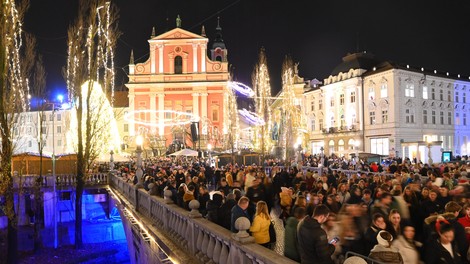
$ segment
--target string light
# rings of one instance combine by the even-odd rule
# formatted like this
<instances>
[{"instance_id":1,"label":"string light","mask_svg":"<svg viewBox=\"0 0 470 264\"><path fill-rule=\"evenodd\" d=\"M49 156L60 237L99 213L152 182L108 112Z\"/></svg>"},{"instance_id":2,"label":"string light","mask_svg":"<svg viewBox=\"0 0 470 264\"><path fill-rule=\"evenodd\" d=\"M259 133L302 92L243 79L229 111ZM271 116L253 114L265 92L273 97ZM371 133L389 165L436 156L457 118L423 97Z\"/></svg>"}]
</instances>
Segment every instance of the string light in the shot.
<instances>
[{"instance_id":1,"label":"string light","mask_svg":"<svg viewBox=\"0 0 470 264\"><path fill-rule=\"evenodd\" d=\"M265 121L255 113L249 111L244 108L240 110L238 110L240 115L242 115L249 123L254 125L257 126L261 126L265 124Z\"/></svg>"},{"instance_id":2,"label":"string light","mask_svg":"<svg viewBox=\"0 0 470 264\"><path fill-rule=\"evenodd\" d=\"M235 90L245 96L252 97L256 94L255 93L252 88L244 84L239 82L230 81L229 80L228 85L230 88Z\"/></svg>"},{"instance_id":3,"label":"string light","mask_svg":"<svg viewBox=\"0 0 470 264\"><path fill-rule=\"evenodd\" d=\"M131 111L124 115L124 119L129 122L146 126L155 127L159 127L163 125L164 127L171 126L175 126L188 124L192 122L199 122L199 117L191 113L177 111L171 110L134 110L136 111ZM151 120L149 121L144 118L136 118L136 116L140 116L142 114L146 115L148 113L156 113L156 120L154 121ZM172 115L176 115L176 118L164 118L161 125L158 117L158 113L162 113L166 114L168 113Z\"/></svg>"}]
</instances>

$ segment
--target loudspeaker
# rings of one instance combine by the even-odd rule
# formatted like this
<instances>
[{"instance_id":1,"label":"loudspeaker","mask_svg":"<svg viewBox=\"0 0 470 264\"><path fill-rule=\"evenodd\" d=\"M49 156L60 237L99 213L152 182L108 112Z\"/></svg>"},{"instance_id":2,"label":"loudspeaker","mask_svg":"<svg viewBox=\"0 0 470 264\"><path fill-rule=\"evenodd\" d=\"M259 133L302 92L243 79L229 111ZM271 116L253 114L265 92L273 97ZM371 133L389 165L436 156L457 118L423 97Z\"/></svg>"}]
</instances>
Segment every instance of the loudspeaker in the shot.
<instances>
[{"instance_id":1,"label":"loudspeaker","mask_svg":"<svg viewBox=\"0 0 470 264\"><path fill-rule=\"evenodd\" d=\"M199 130L198 132L198 127L199 123L195 122L193 124L192 122L190 127L191 131L191 138L193 142L197 141L198 140Z\"/></svg>"}]
</instances>

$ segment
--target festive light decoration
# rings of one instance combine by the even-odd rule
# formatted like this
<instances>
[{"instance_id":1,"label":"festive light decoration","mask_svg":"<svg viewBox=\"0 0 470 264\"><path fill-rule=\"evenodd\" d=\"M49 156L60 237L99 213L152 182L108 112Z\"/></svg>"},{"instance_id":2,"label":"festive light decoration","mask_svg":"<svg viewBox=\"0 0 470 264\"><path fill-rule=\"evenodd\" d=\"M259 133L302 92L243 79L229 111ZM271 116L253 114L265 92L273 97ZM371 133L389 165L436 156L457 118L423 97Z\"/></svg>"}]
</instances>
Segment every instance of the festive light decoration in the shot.
<instances>
[{"instance_id":1,"label":"festive light decoration","mask_svg":"<svg viewBox=\"0 0 470 264\"><path fill-rule=\"evenodd\" d=\"M84 98L89 92L89 87L91 87L89 105L84 105L84 110L82 118L82 128L84 132L86 124L85 120L87 116L97 129L95 129L93 137L95 152L101 154L108 153L110 148L117 150L120 149L120 136L114 112L110 102L106 97L101 86L98 83L94 82L90 85L90 81L83 83L81 92ZM77 149L78 135L77 131L78 123L75 107L71 111L70 128L67 133L67 142L73 143L67 146L67 152L74 153ZM87 113L86 109L90 109L90 113Z\"/></svg>"},{"instance_id":2,"label":"festive light decoration","mask_svg":"<svg viewBox=\"0 0 470 264\"><path fill-rule=\"evenodd\" d=\"M269 132L271 125L271 112L270 108L271 88L266 56L264 48L261 48L259 55L259 59L253 73L253 85L255 93L255 105L257 116L263 119L265 123L256 127L255 126L254 144L255 148L259 150L263 156L266 154L268 150L270 150L273 144L269 136Z\"/></svg>"},{"instance_id":3,"label":"festive light decoration","mask_svg":"<svg viewBox=\"0 0 470 264\"><path fill-rule=\"evenodd\" d=\"M134 111L129 111L124 117L125 120L129 122L146 126L154 127L158 127L162 126L167 127L183 125L188 124L192 122L198 122L200 118L196 116L191 113L177 111L171 110L138 110ZM160 122L158 113L165 113L163 114L169 113L176 116L173 118L164 118L162 123ZM156 113L156 120L152 121L145 118L148 113ZM143 118L141 117L142 113L144 116Z\"/></svg>"},{"instance_id":4,"label":"festive light decoration","mask_svg":"<svg viewBox=\"0 0 470 264\"><path fill-rule=\"evenodd\" d=\"M250 97L252 97L256 94L255 93L252 88L244 84L239 82L229 81L228 84L229 87L234 90L242 94L243 95Z\"/></svg>"},{"instance_id":5,"label":"festive light decoration","mask_svg":"<svg viewBox=\"0 0 470 264\"><path fill-rule=\"evenodd\" d=\"M244 108L240 110L238 110L240 115L241 115L251 124L256 126L260 126L265 125L265 122L263 118L259 117L256 113L249 111Z\"/></svg>"}]
</instances>

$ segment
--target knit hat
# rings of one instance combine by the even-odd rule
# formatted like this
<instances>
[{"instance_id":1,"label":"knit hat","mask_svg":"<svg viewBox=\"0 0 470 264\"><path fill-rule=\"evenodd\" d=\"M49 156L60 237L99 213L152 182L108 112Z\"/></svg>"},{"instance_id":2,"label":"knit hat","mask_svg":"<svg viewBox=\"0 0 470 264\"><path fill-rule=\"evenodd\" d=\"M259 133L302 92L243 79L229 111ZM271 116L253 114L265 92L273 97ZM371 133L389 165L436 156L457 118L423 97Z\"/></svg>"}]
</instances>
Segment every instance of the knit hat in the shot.
<instances>
[{"instance_id":1,"label":"knit hat","mask_svg":"<svg viewBox=\"0 0 470 264\"><path fill-rule=\"evenodd\" d=\"M390 247L390 243L392 242L393 238L391 234L389 232L382 230L377 234L377 238L378 244L379 244L385 247Z\"/></svg>"}]
</instances>

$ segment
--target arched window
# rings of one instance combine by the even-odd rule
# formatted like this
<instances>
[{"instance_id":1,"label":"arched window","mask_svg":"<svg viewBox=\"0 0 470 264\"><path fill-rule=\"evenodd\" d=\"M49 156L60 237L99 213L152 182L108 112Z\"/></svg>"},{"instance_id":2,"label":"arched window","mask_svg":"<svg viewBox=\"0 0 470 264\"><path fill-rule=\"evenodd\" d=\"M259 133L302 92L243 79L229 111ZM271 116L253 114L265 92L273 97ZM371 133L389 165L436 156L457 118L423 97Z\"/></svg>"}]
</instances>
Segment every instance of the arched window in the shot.
<instances>
[{"instance_id":1,"label":"arched window","mask_svg":"<svg viewBox=\"0 0 470 264\"><path fill-rule=\"evenodd\" d=\"M334 153L335 149L335 144L334 140L330 140L329 143L329 153L330 155Z\"/></svg>"},{"instance_id":2,"label":"arched window","mask_svg":"<svg viewBox=\"0 0 470 264\"><path fill-rule=\"evenodd\" d=\"M340 139L338 142L338 150L339 152L344 151L344 145L345 143L343 139Z\"/></svg>"},{"instance_id":3,"label":"arched window","mask_svg":"<svg viewBox=\"0 0 470 264\"><path fill-rule=\"evenodd\" d=\"M222 62L222 56L218 55L220 56L216 56L215 60L221 62Z\"/></svg>"},{"instance_id":4,"label":"arched window","mask_svg":"<svg viewBox=\"0 0 470 264\"><path fill-rule=\"evenodd\" d=\"M176 56L174 60L174 73L177 74L182 74L183 64L182 57L180 56Z\"/></svg>"},{"instance_id":5,"label":"arched window","mask_svg":"<svg viewBox=\"0 0 470 264\"><path fill-rule=\"evenodd\" d=\"M350 150L354 150L355 144L355 140L353 139L349 139L348 144L348 149Z\"/></svg>"}]
</instances>

